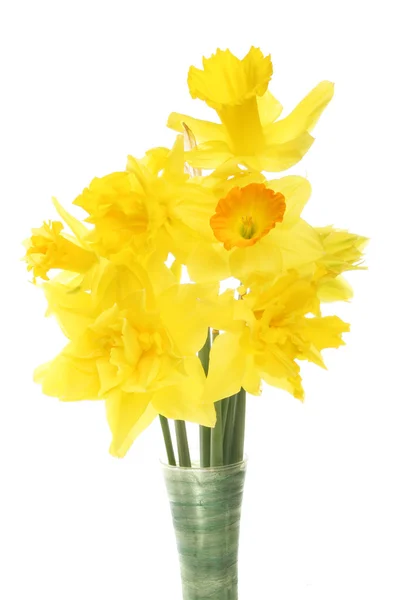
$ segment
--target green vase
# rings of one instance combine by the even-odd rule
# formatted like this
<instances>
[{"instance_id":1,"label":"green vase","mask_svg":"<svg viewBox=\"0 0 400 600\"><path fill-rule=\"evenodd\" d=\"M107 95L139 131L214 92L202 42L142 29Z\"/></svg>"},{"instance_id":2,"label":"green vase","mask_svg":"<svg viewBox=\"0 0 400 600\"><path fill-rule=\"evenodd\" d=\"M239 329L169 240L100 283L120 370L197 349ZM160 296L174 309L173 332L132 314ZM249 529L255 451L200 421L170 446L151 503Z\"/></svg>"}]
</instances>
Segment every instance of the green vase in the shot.
<instances>
[{"instance_id":1,"label":"green vase","mask_svg":"<svg viewBox=\"0 0 400 600\"><path fill-rule=\"evenodd\" d=\"M242 500L246 469L246 461L232 465L207 468L185 468L162 465L170 503L180 561L183 596L183 600L238 600L238 556L239 534Z\"/></svg>"}]
</instances>

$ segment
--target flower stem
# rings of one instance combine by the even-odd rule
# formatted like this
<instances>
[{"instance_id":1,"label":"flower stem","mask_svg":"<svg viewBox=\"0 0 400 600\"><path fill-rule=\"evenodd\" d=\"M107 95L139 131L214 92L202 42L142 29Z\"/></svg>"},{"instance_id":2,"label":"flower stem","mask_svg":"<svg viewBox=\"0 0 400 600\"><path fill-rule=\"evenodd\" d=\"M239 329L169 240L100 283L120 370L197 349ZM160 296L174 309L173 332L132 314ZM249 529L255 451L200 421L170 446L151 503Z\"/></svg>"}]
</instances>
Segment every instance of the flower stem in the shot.
<instances>
[{"instance_id":1,"label":"flower stem","mask_svg":"<svg viewBox=\"0 0 400 600\"><path fill-rule=\"evenodd\" d=\"M237 394L236 394L227 399L229 402L227 411L225 428L224 433L223 449L224 457L224 464L227 465L231 464L231 458L232 444L234 429L236 409L237 398Z\"/></svg>"},{"instance_id":2,"label":"flower stem","mask_svg":"<svg viewBox=\"0 0 400 600\"><path fill-rule=\"evenodd\" d=\"M175 420L175 429L176 433L178 450L179 460L179 465L182 467L191 467L191 462L188 442L185 421L179 420Z\"/></svg>"},{"instance_id":3,"label":"flower stem","mask_svg":"<svg viewBox=\"0 0 400 600\"><path fill-rule=\"evenodd\" d=\"M200 426L200 467L209 467L211 463L211 428L202 426Z\"/></svg>"},{"instance_id":4,"label":"flower stem","mask_svg":"<svg viewBox=\"0 0 400 600\"><path fill-rule=\"evenodd\" d=\"M244 451L245 425L246 407L246 392L242 387L237 395L236 410L231 455L231 460L232 464L243 461Z\"/></svg>"},{"instance_id":5,"label":"flower stem","mask_svg":"<svg viewBox=\"0 0 400 600\"><path fill-rule=\"evenodd\" d=\"M215 426L211 432L211 467L224 465L223 442L223 432L222 409L222 401L215 402L215 407L217 418Z\"/></svg>"},{"instance_id":6,"label":"flower stem","mask_svg":"<svg viewBox=\"0 0 400 600\"><path fill-rule=\"evenodd\" d=\"M211 463L211 428L202 426L200 426L200 467L209 467ZM198 354L199 358L201 362L206 376L207 376L209 367L209 358L211 345L211 341L210 330L208 329L207 333L207 337L204 345Z\"/></svg>"},{"instance_id":7,"label":"flower stem","mask_svg":"<svg viewBox=\"0 0 400 600\"><path fill-rule=\"evenodd\" d=\"M229 397L227 398L226 398L221 401L222 413L222 418L223 434L225 437L226 427L227 417L229 409L230 397Z\"/></svg>"},{"instance_id":8,"label":"flower stem","mask_svg":"<svg viewBox=\"0 0 400 600\"><path fill-rule=\"evenodd\" d=\"M167 418L159 414L159 417L163 434L169 464L176 467L176 462L174 450L171 437L169 425Z\"/></svg>"}]
</instances>

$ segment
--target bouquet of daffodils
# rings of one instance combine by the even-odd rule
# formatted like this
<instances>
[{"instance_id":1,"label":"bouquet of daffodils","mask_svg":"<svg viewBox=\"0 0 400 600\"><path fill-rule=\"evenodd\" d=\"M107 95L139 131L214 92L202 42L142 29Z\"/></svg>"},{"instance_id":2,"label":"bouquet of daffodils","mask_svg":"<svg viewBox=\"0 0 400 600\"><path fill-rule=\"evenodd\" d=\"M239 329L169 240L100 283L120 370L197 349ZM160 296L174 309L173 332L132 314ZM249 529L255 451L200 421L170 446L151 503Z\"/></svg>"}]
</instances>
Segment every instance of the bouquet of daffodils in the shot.
<instances>
[{"instance_id":1,"label":"bouquet of daffodils","mask_svg":"<svg viewBox=\"0 0 400 600\"><path fill-rule=\"evenodd\" d=\"M27 267L44 292L48 305L47 314L55 316L68 341L56 358L37 368L34 376L45 394L67 401L104 400L112 438L110 453L122 458L140 433L159 417L170 465L192 466L185 421L200 424L200 464L204 467L232 464L242 460L245 428L246 394L261 395L263 382L282 389L302 401L304 397L299 362L306 360L325 368L321 350L342 346L342 334L350 329L338 316L321 316L321 303L348 300L353 292L342 275L347 270L360 269L366 238L332 227L314 227L301 217L311 193L310 182L301 176L270 177L267 173L282 172L298 163L313 143L312 130L333 95L333 84L325 80L314 88L287 117L279 119L283 107L269 90L272 69L271 59L253 46L243 59L219 49L198 68L191 67L187 79L191 97L202 100L218 114L213 122L178 113L170 114L167 125L177 133L172 148L153 147L140 159L129 156L125 169L94 179L72 203L85 211L84 223L53 200L61 220L46 222L25 242Z\"/></svg>"}]
</instances>

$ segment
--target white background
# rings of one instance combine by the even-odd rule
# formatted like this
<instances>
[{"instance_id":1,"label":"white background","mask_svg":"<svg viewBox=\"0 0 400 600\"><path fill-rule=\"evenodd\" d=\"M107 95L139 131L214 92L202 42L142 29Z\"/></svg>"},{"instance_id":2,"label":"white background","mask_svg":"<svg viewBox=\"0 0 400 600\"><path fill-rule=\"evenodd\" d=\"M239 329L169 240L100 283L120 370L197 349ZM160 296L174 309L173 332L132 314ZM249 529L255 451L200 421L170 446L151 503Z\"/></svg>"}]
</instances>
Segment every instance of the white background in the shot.
<instances>
[{"instance_id":1,"label":"white background","mask_svg":"<svg viewBox=\"0 0 400 600\"><path fill-rule=\"evenodd\" d=\"M174 136L164 126L170 110L206 117L209 109L191 100L186 87L186 70L220 46L243 55L253 44L272 54L275 73L270 88L289 111L320 79L336 81L336 94L315 132L317 140L305 159L292 171L310 177L314 192L305 216L314 225L334 224L371 237L367 258L369 270L350 277L356 292L353 302L336 307L339 315L353 324L344 349L326 352L327 373L313 366L304 369L306 404L271 388L260 398L249 398L247 448L250 461L245 495L241 544L241 600L400 599L400 517L399 296L396 288L399 277L399 46L395 1L202 1L26 1L3 1L0 16L1 74L1 311L0 498L0 597L5 600L176 599L180 598L178 565L166 497L158 463L163 450L157 421L138 441L123 461L108 456L109 435L102 402L65 404L43 396L30 377L34 367L53 356L64 343L54 321L44 319L45 304L40 291L27 282L20 243L34 227L55 216L50 197L54 195L67 207L93 176L124 168L127 153L140 156L152 145L171 145Z\"/></svg>"}]
</instances>

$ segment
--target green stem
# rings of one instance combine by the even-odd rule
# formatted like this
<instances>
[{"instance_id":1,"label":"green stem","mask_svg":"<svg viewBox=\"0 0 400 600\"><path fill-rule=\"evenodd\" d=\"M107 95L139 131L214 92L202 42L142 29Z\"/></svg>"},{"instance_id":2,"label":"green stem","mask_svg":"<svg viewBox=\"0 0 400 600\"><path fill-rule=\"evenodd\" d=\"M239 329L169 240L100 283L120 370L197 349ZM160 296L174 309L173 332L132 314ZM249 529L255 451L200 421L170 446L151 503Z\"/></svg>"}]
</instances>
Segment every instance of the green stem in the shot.
<instances>
[{"instance_id":1,"label":"green stem","mask_svg":"<svg viewBox=\"0 0 400 600\"><path fill-rule=\"evenodd\" d=\"M229 408L230 398L229 396L228 398L226 398L221 401L222 411L222 421L223 431L223 435L225 435L227 418Z\"/></svg>"},{"instance_id":2,"label":"green stem","mask_svg":"<svg viewBox=\"0 0 400 600\"><path fill-rule=\"evenodd\" d=\"M236 411L231 456L231 460L232 464L243 461L244 451L245 425L246 407L246 392L242 387L237 396Z\"/></svg>"},{"instance_id":3,"label":"green stem","mask_svg":"<svg viewBox=\"0 0 400 600\"><path fill-rule=\"evenodd\" d=\"M169 464L176 467L176 462L174 450L171 437L169 425L167 418L159 414L159 417L163 434Z\"/></svg>"},{"instance_id":4,"label":"green stem","mask_svg":"<svg viewBox=\"0 0 400 600\"><path fill-rule=\"evenodd\" d=\"M222 401L215 402L215 407L217 418L215 426L211 432L211 467L224 465L223 442L223 432L222 409Z\"/></svg>"},{"instance_id":5,"label":"green stem","mask_svg":"<svg viewBox=\"0 0 400 600\"><path fill-rule=\"evenodd\" d=\"M211 463L211 428L203 426L200 426L200 465L203 469L203 467L210 467Z\"/></svg>"},{"instance_id":6,"label":"green stem","mask_svg":"<svg viewBox=\"0 0 400 600\"><path fill-rule=\"evenodd\" d=\"M224 464L227 465L231 464L230 456L231 457L232 444L234 429L236 408L237 398L237 394L227 399L229 403L227 411L226 421L224 433L223 447L224 459Z\"/></svg>"},{"instance_id":7,"label":"green stem","mask_svg":"<svg viewBox=\"0 0 400 600\"><path fill-rule=\"evenodd\" d=\"M211 428L202 426L200 426L200 467L209 467L211 463ZM204 345L198 354L199 358L201 362L206 376L208 375L209 365L209 359L211 344L211 340L210 331L208 328L207 333L207 337Z\"/></svg>"},{"instance_id":8,"label":"green stem","mask_svg":"<svg viewBox=\"0 0 400 600\"><path fill-rule=\"evenodd\" d=\"M179 420L175 420L175 428L177 440L179 463L180 467L191 467L191 462L188 442L185 421Z\"/></svg>"}]
</instances>

